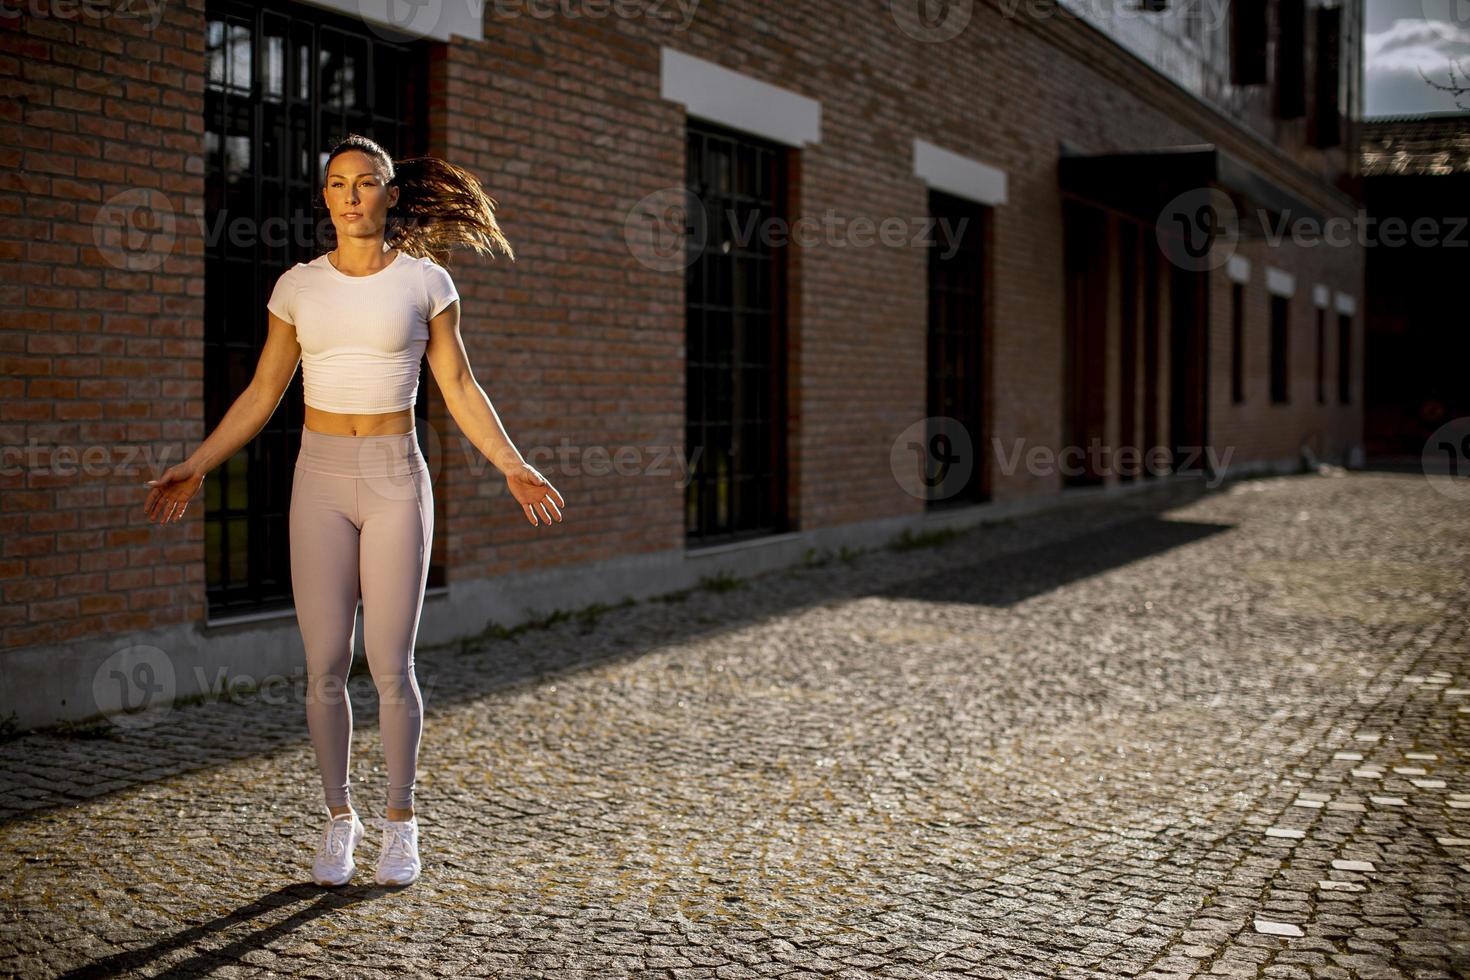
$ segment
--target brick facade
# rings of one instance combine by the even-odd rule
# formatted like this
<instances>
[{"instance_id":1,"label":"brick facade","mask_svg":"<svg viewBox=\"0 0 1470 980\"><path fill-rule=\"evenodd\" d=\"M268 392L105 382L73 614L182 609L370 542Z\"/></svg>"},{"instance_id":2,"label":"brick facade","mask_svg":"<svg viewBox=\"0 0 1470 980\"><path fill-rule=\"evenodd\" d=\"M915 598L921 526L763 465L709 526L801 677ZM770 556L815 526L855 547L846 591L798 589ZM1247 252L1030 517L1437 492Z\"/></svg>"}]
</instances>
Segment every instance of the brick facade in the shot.
<instances>
[{"instance_id":1,"label":"brick facade","mask_svg":"<svg viewBox=\"0 0 1470 980\"><path fill-rule=\"evenodd\" d=\"M529 526L491 467L472 473L441 402L429 418L446 451L436 483L451 583L682 551L682 490L667 476L563 475L538 447L682 447L684 423L684 272L655 272L634 259L623 237L626 215L642 197L684 181L684 106L660 98L660 48L665 45L821 101L822 140L790 153L792 215L924 219L927 187L912 171L912 141L917 136L1006 172L1010 198L994 209L988 273L987 438L1057 447L1063 437L1064 275L1057 156L1062 139L1093 153L1149 145L1217 143L1327 214L1350 215L1355 202L1336 187L1351 168L1341 152L1311 153L1325 165L1316 173L1218 110L1159 79L1110 39L1071 17L1005 16L999 6L978 3L966 33L948 43L917 42L896 27L887 4L796 3L779 8L737 0L701 7L685 29L671 7L659 17L486 18L485 40L431 43L430 149L482 178L518 259L456 260L470 362L517 444L567 495L568 521L549 530ZM114 468L103 476L43 475L8 465L3 480L0 646L8 650L103 638L119 645L133 631L196 625L204 618L204 543L199 520L152 527L143 514L148 454L176 462L203 439L204 259L195 215L203 210L204 0L164 6L161 24L26 15L0 23L4 181L0 196L12 232L3 241L4 445L99 447ZM893 438L925 412L925 250L876 245L789 249L791 515L803 532L868 521L922 517L923 502L899 491L888 463ZM1313 285L1360 297L1363 249L1248 245L1246 404L1229 402L1229 280L1222 268L1211 276L1210 438L1233 449L1232 465L1290 462L1305 441L1323 458L1343 458L1360 439L1361 396L1348 406L1314 403ZM132 272L105 259L94 240L100 206L122 192L159 191L181 218L167 259L156 269ZM1291 405L1272 406L1266 394L1267 264L1294 273ZM991 474L996 505L1062 492L1058 475L1026 473ZM1108 376L1116 385L1118 346L1113 333ZM1118 424L1110 387L1110 435Z\"/></svg>"}]
</instances>

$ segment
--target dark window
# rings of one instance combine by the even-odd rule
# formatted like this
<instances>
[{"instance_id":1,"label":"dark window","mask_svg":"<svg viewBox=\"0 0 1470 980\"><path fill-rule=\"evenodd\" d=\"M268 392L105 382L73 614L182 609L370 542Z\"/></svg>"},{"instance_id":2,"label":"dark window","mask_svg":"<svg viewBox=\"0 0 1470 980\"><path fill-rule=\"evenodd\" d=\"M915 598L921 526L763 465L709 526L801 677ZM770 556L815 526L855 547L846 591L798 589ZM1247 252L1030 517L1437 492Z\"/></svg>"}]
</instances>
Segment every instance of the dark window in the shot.
<instances>
[{"instance_id":1,"label":"dark window","mask_svg":"<svg viewBox=\"0 0 1470 980\"><path fill-rule=\"evenodd\" d=\"M1141 441L1145 455L1143 473L1147 479L1161 474L1153 459L1154 450L1160 446L1159 376L1160 360L1160 313L1159 293L1163 279L1159 274L1159 265L1164 259L1159 249L1145 247L1142 252L1143 306L1143 400Z\"/></svg>"},{"instance_id":2,"label":"dark window","mask_svg":"<svg viewBox=\"0 0 1470 980\"><path fill-rule=\"evenodd\" d=\"M321 223L334 233L319 196L321 166L330 142L352 130L371 135L397 156L422 152L417 109L423 96L419 45L389 42L357 21L301 4L266 4L208 0L206 15L205 191L206 195L204 384L206 429L213 430L251 380L267 333L266 302L278 276L296 262L310 259L332 245L315 240ZM288 517L293 468L304 416L300 369L275 412L257 437L212 472L205 482L206 595L211 616L291 606ZM431 564L429 585L443 584L444 568ZM427 386L420 384L418 413L424 418Z\"/></svg>"},{"instance_id":3,"label":"dark window","mask_svg":"<svg viewBox=\"0 0 1470 980\"><path fill-rule=\"evenodd\" d=\"M1098 451L1104 445L1106 420L1107 305L1110 258L1110 215L1099 209L1071 200L1064 201L1064 279L1067 323L1063 362L1064 434L1059 456L1063 486L1084 486L1104 483Z\"/></svg>"},{"instance_id":4,"label":"dark window","mask_svg":"<svg viewBox=\"0 0 1470 980\"><path fill-rule=\"evenodd\" d=\"M1325 403L1326 399L1325 370L1325 324L1326 312L1324 308L1317 307L1316 336L1316 399L1319 404Z\"/></svg>"},{"instance_id":5,"label":"dark window","mask_svg":"<svg viewBox=\"0 0 1470 980\"><path fill-rule=\"evenodd\" d=\"M1127 450L1128 454L1115 457L1118 480L1125 482L1133 479L1142 460L1138 445L1139 376L1138 359L1140 320L1140 304L1139 300L1141 256L1140 251L1145 239L1138 224L1130 220L1120 220L1118 226L1120 340L1118 448Z\"/></svg>"},{"instance_id":6,"label":"dark window","mask_svg":"<svg viewBox=\"0 0 1470 980\"><path fill-rule=\"evenodd\" d=\"M1351 375L1351 333L1352 317L1346 314L1338 314L1338 392L1340 404L1347 405L1351 403L1350 379Z\"/></svg>"},{"instance_id":7,"label":"dark window","mask_svg":"<svg viewBox=\"0 0 1470 980\"><path fill-rule=\"evenodd\" d=\"M926 498L926 506L935 507L987 500L985 401L985 239L988 227L988 208L938 191L931 191L929 205L934 224L928 264L927 417L932 420L955 419L969 437L968 461L956 458L959 447L951 446L949 423L935 422L926 439L925 465L935 467L924 475L934 496Z\"/></svg>"},{"instance_id":8,"label":"dark window","mask_svg":"<svg viewBox=\"0 0 1470 980\"><path fill-rule=\"evenodd\" d=\"M1265 83L1267 79L1266 64L1267 39L1268 29L1267 21L1268 5L1267 0L1232 0L1230 8L1231 84L1244 86Z\"/></svg>"},{"instance_id":9,"label":"dark window","mask_svg":"<svg viewBox=\"0 0 1470 980\"><path fill-rule=\"evenodd\" d=\"M1289 301L1285 296L1272 295L1271 300L1270 317L1270 395L1272 403L1285 403L1289 400L1288 383Z\"/></svg>"},{"instance_id":10,"label":"dark window","mask_svg":"<svg viewBox=\"0 0 1470 980\"><path fill-rule=\"evenodd\" d=\"M785 249L783 236L761 234L758 229L785 219L786 148L703 120L687 119L687 187L701 208L705 242L686 269L686 445L691 475L686 491L686 541L704 545L788 530L786 408Z\"/></svg>"},{"instance_id":11,"label":"dark window","mask_svg":"<svg viewBox=\"0 0 1470 980\"><path fill-rule=\"evenodd\" d=\"M1277 34L1276 61L1276 114L1281 118L1297 118L1305 114L1305 0L1279 0L1278 8L1280 20Z\"/></svg>"},{"instance_id":12,"label":"dark window","mask_svg":"<svg viewBox=\"0 0 1470 980\"><path fill-rule=\"evenodd\" d=\"M1245 402L1244 378L1244 283L1232 282L1231 330L1231 390L1233 403L1239 404Z\"/></svg>"},{"instance_id":13,"label":"dark window","mask_svg":"<svg viewBox=\"0 0 1470 980\"><path fill-rule=\"evenodd\" d=\"M1320 147L1335 146L1341 142L1341 111L1340 107L1341 37L1342 12L1340 7L1317 7L1316 12L1316 41L1313 143Z\"/></svg>"}]
</instances>

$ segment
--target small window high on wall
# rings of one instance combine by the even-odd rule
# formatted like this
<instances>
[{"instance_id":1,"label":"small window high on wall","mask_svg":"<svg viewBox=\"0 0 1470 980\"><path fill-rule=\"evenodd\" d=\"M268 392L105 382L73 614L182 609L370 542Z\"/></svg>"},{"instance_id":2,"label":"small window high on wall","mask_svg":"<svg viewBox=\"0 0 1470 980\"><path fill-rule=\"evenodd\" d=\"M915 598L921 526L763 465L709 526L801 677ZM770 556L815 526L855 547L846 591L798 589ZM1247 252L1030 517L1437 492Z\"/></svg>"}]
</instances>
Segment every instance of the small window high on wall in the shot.
<instances>
[{"instance_id":1,"label":"small window high on wall","mask_svg":"<svg viewBox=\"0 0 1470 980\"><path fill-rule=\"evenodd\" d=\"M1320 7L1315 10L1316 23L1315 90L1313 104L1313 143L1319 147L1335 146L1341 142L1341 109L1340 105L1341 75L1342 11L1340 7Z\"/></svg>"},{"instance_id":2,"label":"small window high on wall","mask_svg":"<svg viewBox=\"0 0 1470 980\"><path fill-rule=\"evenodd\" d=\"M1279 404L1289 402L1289 299L1285 296L1273 295L1270 300L1270 397L1272 402Z\"/></svg>"},{"instance_id":3,"label":"small window high on wall","mask_svg":"<svg viewBox=\"0 0 1470 980\"><path fill-rule=\"evenodd\" d=\"M1230 43L1231 83L1238 86L1264 84L1267 80L1268 0L1232 0L1230 7Z\"/></svg>"},{"instance_id":4,"label":"small window high on wall","mask_svg":"<svg viewBox=\"0 0 1470 980\"><path fill-rule=\"evenodd\" d=\"M1276 113L1280 118L1289 119L1301 117L1305 112L1305 29L1306 13L1305 0L1278 0L1278 12L1279 20L1276 49Z\"/></svg>"}]
</instances>

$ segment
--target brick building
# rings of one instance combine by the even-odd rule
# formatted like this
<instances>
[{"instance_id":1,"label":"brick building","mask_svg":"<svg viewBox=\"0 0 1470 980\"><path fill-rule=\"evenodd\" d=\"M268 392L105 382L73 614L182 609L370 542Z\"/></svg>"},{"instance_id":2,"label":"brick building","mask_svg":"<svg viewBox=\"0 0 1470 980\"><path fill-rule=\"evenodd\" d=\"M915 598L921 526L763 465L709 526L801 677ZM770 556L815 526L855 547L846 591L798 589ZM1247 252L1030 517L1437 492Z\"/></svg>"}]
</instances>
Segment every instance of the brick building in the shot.
<instances>
[{"instance_id":1,"label":"brick building","mask_svg":"<svg viewBox=\"0 0 1470 980\"><path fill-rule=\"evenodd\" d=\"M6 366L1 715L23 726L192 693L222 670L254 678L299 669L300 643L291 603L285 514L303 412L299 373L266 429L205 481L204 505L177 526L146 523L143 481L194 449L249 380L266 328L265 302L280 271L318 253L320 163L336 137L364 131L399 157L438 154L476 173L494 199L517 261L455 258L466 350L513 439L568 498L566 523L531 528L494 469L466 452L426 370L418 404L420 438L435 471L435 557L419 640L429 646L534 614L681 588L707 575L779 567L810 553L1168 480L1294 466L1304 445L1321 458L1351 460L1359 450L1363 248L1302 242L1299 227L1355 215L1362 3L1244 0L1214 10L1162 0L1108 13L1095 6L952 2L936 21L916 2L559 5L458 0L413 6L411 23L373 20L373 3L195 0L128 12L33 4L0 22L4 154ZM153 672L143 691L129 691L143 662Z\"/></svg>"},{"instance_id":2,"label":"brick building","mask_svg":"<svg viewBox=\"0 0 1470 980\"><path fill-rule=\"evenodd\" d=\"M1362 197L1366 211L1386 233L1385 246L1370 250L1366 265L1364 450L1372 464L1422 466L1427 444L1442 426L1470 416L1470 387L1465 384L1463 366L1470 357L1470 334L1466 333L1462 276L1470 258L1470 111L1375 118L1361 124ZM1470 461L1457 452L1460 465Z\"/></svg>"}]
</instances>

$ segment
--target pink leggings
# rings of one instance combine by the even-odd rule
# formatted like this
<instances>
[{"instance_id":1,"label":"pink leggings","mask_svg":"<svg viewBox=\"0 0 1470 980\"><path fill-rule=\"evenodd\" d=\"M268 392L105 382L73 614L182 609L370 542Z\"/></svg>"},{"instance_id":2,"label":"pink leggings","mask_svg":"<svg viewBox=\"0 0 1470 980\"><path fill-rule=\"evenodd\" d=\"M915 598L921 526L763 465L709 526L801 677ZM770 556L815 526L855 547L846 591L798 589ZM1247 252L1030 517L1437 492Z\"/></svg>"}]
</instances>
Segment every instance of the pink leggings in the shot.
<instances>
[{"instance_id":1,"label":"pink leggings","mask_svg":"<svg viewBox=\"0 0 1470 980\"><path fill-rule=\"evenodd\" d=\"M291 577L307 667L306 713L328 807L349 805L348 767L353 717L346 682L353 655L357 603L362 598L365 653L379 697L379 725L388 776L388 806L407 809L412 805L422 721L423 700L414 670L414 650L430 556L433 522L433 501L429 470L413 433L361 436L332 435L304 428L293 480L289 517Z\"/></svg>"}]
</instances>

